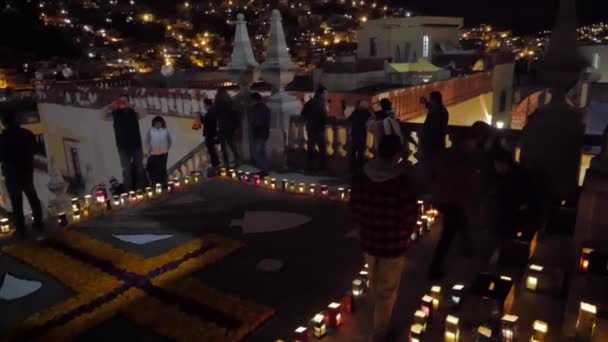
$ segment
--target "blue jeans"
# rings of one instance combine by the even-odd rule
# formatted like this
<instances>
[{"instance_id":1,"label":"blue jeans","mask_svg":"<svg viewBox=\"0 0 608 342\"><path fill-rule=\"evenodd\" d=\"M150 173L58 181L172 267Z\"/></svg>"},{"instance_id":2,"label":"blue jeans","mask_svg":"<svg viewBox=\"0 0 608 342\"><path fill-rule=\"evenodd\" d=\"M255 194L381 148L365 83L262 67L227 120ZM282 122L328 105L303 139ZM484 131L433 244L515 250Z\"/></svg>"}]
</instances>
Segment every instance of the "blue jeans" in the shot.
<instances>
[{"instance_id":1,"label":"blue jeans","mask_svg":"<svg viewBox=\"0 0 608 342\"><path fill-rule=\"evenodd\" d=\"M254 139L254 160L257 166L261 172L265 173L269 173L269 168L268 161L266 153L266 139Z\"/></svg>"}]
</instances>

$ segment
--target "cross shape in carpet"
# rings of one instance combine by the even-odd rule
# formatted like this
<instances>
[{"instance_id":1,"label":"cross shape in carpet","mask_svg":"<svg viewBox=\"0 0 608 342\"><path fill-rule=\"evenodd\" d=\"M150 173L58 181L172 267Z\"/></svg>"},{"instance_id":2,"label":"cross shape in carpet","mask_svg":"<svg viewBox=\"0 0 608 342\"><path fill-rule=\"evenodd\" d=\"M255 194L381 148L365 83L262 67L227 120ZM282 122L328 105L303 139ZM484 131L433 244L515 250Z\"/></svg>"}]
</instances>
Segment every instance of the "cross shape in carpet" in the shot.
<instances>
[{"instance_id":1,"label":"cross shape in carpet","mask_svg":"<svg viewBox=\"0 0 608 342\"><path fill-rule=\"evenodd\" d=\"M79 293L76 297L52 307L41 313L35 314L9 332L8 336L15 340L67 340L119 313L159 334L175 340L235 341L241 339L273 314L274 310L230 296L206 287L192 277L180 278L235 251L242 244L213 234L175 248L155 258L147 259L115 248L81 233L70 231L63 231L39 244L27 243L6 248L4 252L52 276Z\"/></svg>"}]
</instances>

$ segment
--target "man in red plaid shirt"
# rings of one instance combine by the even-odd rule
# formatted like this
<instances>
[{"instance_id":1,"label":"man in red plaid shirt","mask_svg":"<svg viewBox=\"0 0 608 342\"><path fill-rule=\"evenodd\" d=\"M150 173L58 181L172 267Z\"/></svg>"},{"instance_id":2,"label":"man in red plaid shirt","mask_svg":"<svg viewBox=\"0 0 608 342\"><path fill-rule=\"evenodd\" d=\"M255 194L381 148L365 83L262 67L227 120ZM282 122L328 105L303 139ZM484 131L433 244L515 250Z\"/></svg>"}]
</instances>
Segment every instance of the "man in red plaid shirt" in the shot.
<instances>
[{"instance_id":1,"label":"man in red plaid shirt","mask_svg":"<svg viewBox=\"0 0 608 342\"><path fill-rule=\"evenodd\" d=\"M411 234L415 228L417 211L417 198L407 166L402 165L398 162L402 154L401 138L396 135L386 135L379 143L377 157L366 164L362 175L353 180L351 206L355 226L359 228L362 247L368 267L370 293L374 306L374 329L371 341L387 341L393 308L395 302L405 260L404 256L409 244Z\"/></svg>"}]
</instances>

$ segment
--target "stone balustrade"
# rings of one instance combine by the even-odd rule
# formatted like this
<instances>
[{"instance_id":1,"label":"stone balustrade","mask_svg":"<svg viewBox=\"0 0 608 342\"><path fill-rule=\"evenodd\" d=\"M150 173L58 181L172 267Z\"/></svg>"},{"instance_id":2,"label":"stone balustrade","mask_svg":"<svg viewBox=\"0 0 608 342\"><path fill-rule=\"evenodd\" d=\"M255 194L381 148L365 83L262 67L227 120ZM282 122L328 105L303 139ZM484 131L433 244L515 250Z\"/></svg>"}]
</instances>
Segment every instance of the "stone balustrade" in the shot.
<instances>
[{"instance_id":1,"label":"stone balustrade","mask_svg":"<svg viewBox=\"0 0 608 342\"><path fill-rule=\"evenodd\" d=\"M208 161L208 156L204 142L195 148L187 154L176 163L168 169L167 173L170 179L175 178L180 178L191 174L192 171L196 171L203 170L207 169L210 165Z\"/></svg>"},{"instance_id":2,"label":"stone balustrade","mask_svg":"<svg viewBox=\"0 0 608 342\"><path fill-rule=\"evenodd\" d=\"M346 119L330 118L326 128L327 150L327 167L329 172L334 175L343 175L348 173L350 165L349 157L350 143L350 122ZM300 117L291 117L287 146L287 165L289 169L301 170L306 168L307 138L304 120ZM402 133L407 137L412 157L417 151L418 138L424 124L419 123L401 122ZM514 129L503 129L497 131L503 144L513 151L518 150L520 139L521 131ZM449 147L462 136L464 132L471 128L467 126L449 126L448 130L447 143ZM602 135L585 135L585 151L590 151L594 147L602 146ZM369 159L373 157L374 136L370 133L367 138L367 149L366 154Z\"/></svg>"}]
</instances>

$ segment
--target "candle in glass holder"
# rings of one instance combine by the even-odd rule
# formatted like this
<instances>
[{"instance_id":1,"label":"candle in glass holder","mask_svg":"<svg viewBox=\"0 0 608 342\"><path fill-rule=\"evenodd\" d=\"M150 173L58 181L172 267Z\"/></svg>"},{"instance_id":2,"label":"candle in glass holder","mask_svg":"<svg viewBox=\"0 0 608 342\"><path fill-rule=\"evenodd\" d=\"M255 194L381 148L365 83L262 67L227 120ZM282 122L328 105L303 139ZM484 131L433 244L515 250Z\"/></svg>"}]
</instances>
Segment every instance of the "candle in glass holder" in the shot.
<instances>
[{"instance_id":1,"label":"candle in glass holder","mask_svg":"<svg viewBox=\"0 0 608 342\"><path fill-rule=\"evenodd\" d=\"M8 218L4 218L0 219L0 233L3 234L8 234L10 231L10 222Z\"/></svg>"},{"instance_id":2,"label":"candle in glass holder","mask_svg":"<svg viewBox=\"0 0 608 342\"><path fill-rule=\"evenodd\" d=\"M431 296L433 299L433 306L434 310L438 310L439 309L441 294L441 288L442 287L434 285L436 286L432 286L431 291Z\"/></svg>"},{"instance_id":3,"label":"candle in glass holder","mask_svg":"<svg viewBox=\"0 0 608 342\"><path fill-rule=\"evenodd\" d=\"M269 188L270 186L270 177L266 176L264 177L263 178L263 185L265 188Z\"/></svg>"},{"instance_id":4,"label":"candle in glass holder","mask_svg":"<svg viewBox=\"0 0 608 342\"><path fill-rule=\"evenodd\" d=\"M240 170L238 170L237 173L237 177L239 181L243 181L244 173L244 171Z\"/></svg>"},{"instance_id":5,"label":"candle in glass holder","mask_svg":"<svg viewBox=\"0 0 608 342\"><path fill-rule=\"evenodd\" d=\"M464 290L464 285L460 284L455 284L451 289L451 301L453 306L457 308L461 305L463 298L464 293L463 288Z\"/></svg>"},{"instance_id":6,"label":"candle in glass holder","mask_svg":"<svg viewBox=\"0 0 608 342\"><path fill-rule=\"evenodd\" d=\"M295 181L291 181L290 184L290 191L292 192L296 192L296 183Z\"/></svg>"},{"instance_id":7,"label":"candle in glass holder","mask_svg":"<svg viewBox=\"0 0 608 342\"><path fill-rule=\"evenodd\" d=\"M195 171L194 170L193 175L194 183L197 184L201 183L202 179L202 175L201 172Z\"/></svg>"},{"instance_id":8,"label":"candle in glass holder","mask_svg":"<svg viewBox=\"0 0 608 342\"><path fill-rule=\"evenodd\" d=\"M223 177L227 177L227 169L225 168L220 168L220 176Z\"/></svg>"},{"instance_id":9,"label":"candle in glass holder","mask_svg":"<svg viewBox=\"0 0 608 342\"><path fill-rule=\"evenodd\" d=\"M422 221L417 221L416 224L416 228L417 236L422 236L424 230L424 226Z\"/></svg>"},{"instance_id":10,"label":"candle in glass holder","mask_svg":"<svg viewBox=\"0 0 608 342\"><path fill-rule=\"evenodd\" d=\"M129 194L128 193L124 193L120 195L121 199L121 206L126 206L128 203Z\"/></svg>"},{"instance_id":11,"label":"candle in glass holder","mask_svg":"<svg viewBox=\"0 0 608 342\"><path fill-rule=\"evenodd\" d=\"M180 179L179 177L175 177L173 181L174 189L175 190L176 190L181 187Z\"/></svg>"},{"instance_id":12,"label":"candle in glass holder","mask_svg":"<svg viewBox=\"0 0 608 342\"><path fill-rule=\"evenodd\" d=\"M281 188L282 191L288 191L288 185L289 183L287 179L282 179L282 183Z\"/></svg>"},{"instance_id":13,"label":"candle in glass holder","mask_svg":"<svg viewBox=\"0 0 608 342\"><path fill-rule=\"evenodd\" d=\"M423 227L425 231L429 231L430 230L428 224L428 216L426 215L422 215L421 218L421 222Z\"/></svg>"},{"instance_id":14,"label":"candle in glass holder","mask_svg":"<svg viewBox=\"0 0 608 342\"><path fill-rule=\"evenodd\" d=\"M341 187L339 187L338 190L338 192L340 200L346 200L346 193L345 188Z\"/></svg>"},{"instance_id":15,"label":"candle in glass holder","mask_svg":"<svg viewBox=\"0 0 608 342\"><path fill-rule=\"evenodd\" d=\"M308 334L307 330L309 330L305 327L299 326L295 331L295 333L294 342L308 342Z\"/></svg>"},{"instance_id":16,"label":"candle in glass holder","mask_svg":"<svg viewBox=\"0 0 608 342\"><path fill-rule=\"evenodd\" d=\"M184 183L186 186L191 184L192 180L191 182L191 177L188 175L187 174L184 178Z\"/></svg>"},{"instance_id":17,"label":"candle in glass holder","mask_svg":"<svg viewBox=\"0 0 608 342\"><path fill-rule=\"evenodd\" d=\"M347 291L342 298L342 307L345 313L350 313L355 312L355 307L354 296L351 291Z\"/></svg>"},{"instance_id":18,"label":"candle in glass holder","mask_svg":"<svg viewBox=\"0 0 608 342\"><path fill-rule=\"evenodd\" d=\"M358 297L363 294L363 282L361 279L357 278L353 280L352 285L352 293L354 297Z\"/></svg>"},{"instance_id":19,"label":"candle in glass holder","mask_svg":"<svg viewBox=\"0 0 608 342\"><path fill-rule=\"evenodd\" d=\"M328 185L324 184L322 185L321 186L321 194L323 197L327 197L329 196Z\"/></svg>"},{"instance_id":20,"label":"candle in glass holder","mask_svg":"<svg viewBox=\"0 0 608 342\"><path fill-rule=\"evenodd\" d=\"M92 195L88 194L89 195L85 195L84 200L84 207L86 208L90 208L93 204L93 200Z\"/></svg>"},{"instance_id":21,"label":"candle in glass holder","mask_svg":"<svg viewBox=\"0 0 608 342\"><path fill-rule=\"evenodd\" d=\"M537 320L538 321L534 321L533 326L533 333L532 337L530 341L533 342L545 342L547 339L548 328L548 324L545 322Z\"/></svg>"},{"instance_id":22,"label":"candle in glass holder","mask_svg":"<svg viewBox=\"0 0 608 342\"><path fill-rule=\"evenodd\" d=\"M65 212L60 212L57 217L58 221L58 224L61 226L67 226L68 222L67 216Z\"/></svg>"},{"instance_id":23,"label":"candle in glass holder","mask_svg":"<svg viewBox=\"0 0 608 342\"><path fill-rule=\"evenodd\" d=\"M321 338L325 336L327 332L327 327L325 319L325 315L322 313L320 313L316 315L311 319L311 324L314 336L320 339Z\"/></svg>"},{"instance_id":24,"label":"candle in glass holder","mask_svg":"<svg viewBox=\"0 0 608 342\"><path fill-rule=\"evenodd\" d=\"M112 203L114 207L119 207L121 205L121 201L120 196L116 195L114 195L113 198Z\"/></svg>"},{"instance_id":25,"label":"candle in glass holder","mask_svg":"<svg viewBox=\"0 0 608 342\"><path fill-rule=\"evenodd\" d=\"M506 314L508 315L504 315L501 321L501 328L502 342L513 342L517 341L518 337L518 332L517 325L518 317L514 315L510 315Z\"/></svg>"},{"instance_id":26,"label":"candle in glass holder","mask_svg":"<svg viewBox=\"0 0 608 342\"><path fill-rule=\"evenodd\" d=\"M257 174L253 176L253 182L256 187L262 186L261 185L262 183L260 175L257 175Z\"/></svg>"},{"instance_id":27,"label":"candle in glass holder","mask_svg":"<svg viewBox=\"0 0 608 342\"><path fill-rule=\"evenodd\" d=\"M174 183L173 181L169 181L167 184L167 192L171 193L172 192L174 191Z\"/></svg>"},{"instance_id":28,"label":"candle in glass holder","mask_svg":"<svg viewBox=\"0 0 608 342\"><path fill-rule=\"evenodd\" d=\"M459 340L459 318L451 315L446 316L446 323L444 336L445 338L445 342L458 342Z\"/></svg>"},{"instance_id":29,"label":"candle in glass holder","mask_svg":"<svg viewBox=\"0 0 608 342\"><path fill-rule=\"evenodd\" d=\"M423 327L418 324L413 324L410 329L409 336L409 342L420 342L422 338L422 336L424 332Z\"/></svg>"},{"instance_id":30,"label":"candle in glass holder","mask_svg":"<svg viewBox=\"0 0 608 342\"><path fill-rule=\"evenodd\" d=\"M301 182L303 183L299 183L298 188L298 192L300 193L304 193L305 191L305 183Z\"/></svg>"},{"instance_id":31,"label":"candle in glass holder","mask_svg":"<svg viewBox=\"0 0 608 342\"><path fill-rule=\"evenodd\" d=\"M275 190L276 190L276 178L271 178L270 183L270 189Z\"/></svg>"},{"instance_id":32,"label":"candle in glass holder","mask_svg":"<svg viewBox=\"0 0 608 342\"><path fill-rule=\"evenodd\" d=\"M414 319L413 323L416 324L420 325L422 328L422 332L425 332L427 328L427 317L425 313L421 310L417 310L414 315Z\"/></svg>"},{"instance_id":33,"label":"candle in glass holder","mask_svg":"<svg viewBox=\"0 0 608 342\"><path fill-rule=\"evenodd\" d=\"M243 178L243 182L246 183L250 183L251 179L251 175L250 172L245 172Z\"/></svg>"},{"instance_id":34,"label":"candle in glass holder","mask_svg":"<svg viewBox=\"0 0 608 342\"><path fill-rule=\"evenodd\" d=\"M315 195L316 191L316 184L313 183L309 185L309 191L311 195Z\"/></svg>"},{"instance_id":35,"label":"candle in glass holder","mask_svg":"<svg viewBox=\"0 0 608 342\"><path fill-rule=\"evenodd\" d=\"M145 190L146 194L149 200L150 199L154 197L154 192L152 188L153 187L146 187Z\"/></svg>"},{"instance_id":36,"label":"candle in glass holder","mask_svg":"<svg viewBox=\"0 0 608 342\"><path fill-rule=\"evenodd\" d=\"M143 190L137 190L136 193L136 197L138 202L140 202L144 200L145 196Z\"/></svg>"},{"instance_id":37,"label":"candle in glass holder","mask_svg":"<svg viewBox=\"0 0 608 342\"><path fill-rule=\"evenodd\" d=\"M162 193L162 184L160 183L156 183L155 187L155 191L157 195L163 194Z\"/></svg>"},{"instance_id":38,"label":"candle in glass holder","mask_svg":"<svg viewBox=\"0 0 608 342\"><path fill-rule=\"evenodd\" d=\"M342 313L342 307L340 303L337 303L333 302L328 305L328 313L330 318L329 321L329 326L333 328L337 328L338 327L342 324L343 320Z\"/></svg>"},{"instance_id":39,"label":"candle in glass holder","mask_svg":"<svg viewBox=\"0 0 608 342\"><path fill-rule=\"evenodd\" d=\"M592 254L593 254L594 250L590 248L582 248L581 255L579 262L579 271L583 273L587 272L589 269Z\"/></svg>"},{"instance_id":40,"label":"candle in glass holder","mask_svg":"<svg viewBox=\"0 0 608 342\"><path fill-rule=\"evenodd\" d=\"M424 295L421 301L420 308L426 315L427 316L429 321L432 321L433 317L434 306L433 305L433 298L428 295Z\"/></svg>"},{"instance_id":41,"label":"candle in glass holder","mask_svg":"<svg viewBox=\"0 0 608 342\"><path fill-rule=\"evenodd\" d=\"M544 268L545 267L533 264L529 266L528 273L526 279L526 288L529 290L533 291L537 290L541 276L541 274Z\"/></svg>"},{"instance_id":42,"label":"candle in glass holder","mask_svg":"<svg viewBox=\"0 0 608 342\"><path fill-rule=\"evenodd\" d=\"M577 340L582 341L592 341L596 325L597 306L588 303L582 302L580 304L576 325L575 335Z\"/></svg>"},{"instance_id":43,"label":"candle in glass holder","mask_svg":"<svg viewBox=\"0 0 608 342\"><path fill-rule=\"evenodd\" d=\"M232 169L229 170L230 178L231 178L235 180L236 180L238 176L236 170Z\"/></svg>"},{"instance_id":44,"label":"candle in glass holder","mask_svg":"<svg viewBox=\"0 0 608 342\"><path fill-rule=\"evenodd\" d=\"M71 202L72 204L72 211L75 211L81 209L80 202L81 201L77 198L72 198Z\"/></svg>"},{"instance_id":45,"label":"candle in glass holder","mask_svg":"<svg viewBox=\"0 0 608 342\"><path fill-rule=\"evenodd\" d=\"M129 199L131 204L132 204L136 203L137 199L137 195L135 191L130 191L129 194Z\"/></svg>"}]
</instances>

